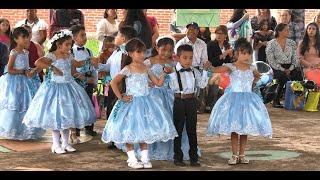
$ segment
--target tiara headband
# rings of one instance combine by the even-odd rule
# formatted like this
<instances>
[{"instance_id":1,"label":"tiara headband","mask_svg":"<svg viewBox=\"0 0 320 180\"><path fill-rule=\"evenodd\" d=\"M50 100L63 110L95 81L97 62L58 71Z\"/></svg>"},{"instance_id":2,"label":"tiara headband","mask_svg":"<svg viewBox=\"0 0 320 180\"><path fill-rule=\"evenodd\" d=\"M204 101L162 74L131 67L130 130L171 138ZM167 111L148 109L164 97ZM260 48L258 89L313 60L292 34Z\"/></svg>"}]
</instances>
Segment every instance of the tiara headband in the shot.
<instances>
[{"instance_id":1,"label":"tiara headband","mask_svg":"<svg viewBox=\"0 0 320 180\"><path fill-rule=\"evenodd\" d=\"M48 49L51 49L52 45L58 40L62 38L67 36L71 36L72 38L72 32L70 30L66 29L62 30L57 33L48 41L47 46Z\"/></svg>"},{"instance_id":2,"label":"tiara headband","mask_svg":"<svg viewBox=\"0 0 320 180\"><path fill-rule=\"evenodd\" d=\"M169 38L173 40L174 44L175 47L176 43L175 39L170 36L161 36L163 37L158 37L156 40L156 44L158 44L159 40L163 39L164 38Z\"/></svg>"}]
</instances>

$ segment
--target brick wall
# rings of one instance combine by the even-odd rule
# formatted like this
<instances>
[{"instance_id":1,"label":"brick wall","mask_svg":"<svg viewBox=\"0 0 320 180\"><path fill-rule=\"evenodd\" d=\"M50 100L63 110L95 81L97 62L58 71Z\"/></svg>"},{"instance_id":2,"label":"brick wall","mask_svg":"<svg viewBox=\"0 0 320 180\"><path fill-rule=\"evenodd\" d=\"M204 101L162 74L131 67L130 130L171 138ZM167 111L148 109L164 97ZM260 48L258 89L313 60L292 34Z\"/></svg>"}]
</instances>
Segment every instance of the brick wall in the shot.
<instances>
[{"instance_id":1,"label":"brick wall","mask_svg":"<svg viewBox=\"0 0 320 180\"><path fill-rule=\"evenodd\" d=\"M164 35L170 33L169 28L169 24L171 20L172 9L148 9L148 15L154 16L157 18L159 25L160 35ZM96 25L99 20L103 18L104 9L81 9L85 16L85 24L89 35L92 36L95 34L96 29ZM25 18L26 14L25 9L0 9L0 17L5 17L9 19L11 26L14 26L16 23L18 21ZM220 11L220 24L226 24L230 18L232 14L233 10L231 9L224 9ZM306 24L312 21L314 16L319 12L319 9L306 9ZM49 9L38 9L38 17L45 20L49 24ZM256 13L256 9L247 9L248 13L253 17ZM118 12L119 20L123 19L122 9L119 9ZM276 17L278 16L278 9L272 10L272 15Z\"/></svg>"}]
</instances>

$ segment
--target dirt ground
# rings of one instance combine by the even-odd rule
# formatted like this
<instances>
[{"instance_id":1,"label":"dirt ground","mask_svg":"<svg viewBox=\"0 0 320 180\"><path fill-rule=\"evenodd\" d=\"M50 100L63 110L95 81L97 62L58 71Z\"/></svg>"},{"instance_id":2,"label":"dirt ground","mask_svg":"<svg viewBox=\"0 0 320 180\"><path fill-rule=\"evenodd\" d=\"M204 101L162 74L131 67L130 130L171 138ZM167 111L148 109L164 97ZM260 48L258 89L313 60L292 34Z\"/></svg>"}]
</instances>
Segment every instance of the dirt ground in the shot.
<instances>
[{"instance_id":1,"label":"dirt ground","mask_svg":"<svg viewBox=\"0 0 320 180\"><path fill-rule=\"evenodd\" d=\"M320 132L320 112L289 111L281 109L268 108L274 132L272 140L261 137L249 137L247 148L248 151L275 150L289 151L299 153L299 157L276 160L253 160L247 165L241 165L229 166L226 159L217 154L230 151L230 138L225 136L217 137L206 137L206 128L210 114L207 113L198 115L198 141L202 155L200 159L201 167L197 168L188 166L184 167L176 167L173 162L165 161L152 161L153 167L152 171L161 171L165 170L176 171L200 171L222 171L247 170L251 171L262 170L287 171L291 170L306 171L320 170ZM99 120L96 124L95 128L99 135L86 143L80 144L74 146L79 151L75 153L60 155L52 154L50 150L51 142L50 131L42 140L34 141L18 141L0 140L0 149L6 149L11 152L0 151L0 170L10 170L17 171L24 170L48 171L52 170L65 171L65 170L86 171L90 170L99 171L130 170L127 166L126 161L127 157L126 154L118 150L111 150L107 149L105 144L100 140L102 130L105 124L105 120Z\"/></svg>"}]
</instances>

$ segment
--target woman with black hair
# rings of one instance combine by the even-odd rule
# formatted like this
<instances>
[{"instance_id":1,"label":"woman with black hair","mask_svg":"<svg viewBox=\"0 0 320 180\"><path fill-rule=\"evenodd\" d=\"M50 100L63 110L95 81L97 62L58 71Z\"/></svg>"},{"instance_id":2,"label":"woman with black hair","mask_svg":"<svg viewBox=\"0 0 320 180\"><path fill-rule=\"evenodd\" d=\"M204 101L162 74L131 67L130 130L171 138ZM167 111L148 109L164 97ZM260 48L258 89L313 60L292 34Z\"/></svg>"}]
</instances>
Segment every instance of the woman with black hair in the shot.
<instances>
[{"instance_id":1,"label":"woman with black hair","mask_svg":"<svg viewBox=\"0 0 320 180\"><path fill-rule=\"evenodd\" d=\"M320 68L320 39L319 28L315 22L309 23L306 29L304 39L299 43L298 50L298 56L305 71L306 72L312 69L313 68Z\"/></svg>"},{"instance_id":2,"label":"woman with black hair","mask_svg":"<svg viewBox=\"0 0 320 180\"><path fill-rule=\"evenodd\" d=\"M295 42L289 38L289 25L281 23L276 26L275 31L275 39L268 42L266 48L266 52L267 60L273 70L274 74L274 79L276 79L278 83L277 89L276 91L277 93L273 100L273 107L278 108L284 108L280 103L280 98L283 92L283 88L287 81L292 80L302 80L301 71L298 69L300 65L296 51L297 47Z\"/></svg>"},{"instance_id":3,"label":"woman with black hair","mask_svg":"<svg viewBox=\"0 0 320 180\"><path fill-rule=\"evenodd\" d=\"M138 38L145 44L147 49L146 54L146 58L150 57L151 56L152 46L152 30L148 21L143 11L143 9L127 9L125 15L123 22L121 22L119 26L121 27L124 26L131 26L136 30L137 34L137 38Z\"/></svg>"},{"instance_id":4,"label":"woman with black hair","mask_svg":"<svg viewBox=\"0 0 320 180\"><path fill-rule=\"evenodd\" d=\"M273 39L274 38L272 29L271 31L270 29L270 25L268 21L268 20L263 19L265 20L260 21L259 24L259 30L257 31L256 32L253 37L254 42L253 44L253 48L257 53L257 60L260 61L266 62L266 54L265 50L266 48L267 42Z\"/></svg>"},{"instance_id":5,"label":"woman with black hair","mask_svg":"<svg viewBox=\"0 0 320 180\"><path fill-rule=\"evenodd\" d=\"M99 50L101 50L103 43L104 40L106 36L111 36L115 37L118 30L119 23L117 20L117 9L105 9L104 14L104 18L99 21L97 25L97 33L96 31L97 38L99 41Z\"/></svg>"},{"instance_id":6,"label":"woman with black hair","mask_svg":"<svg viewBox=\"0 0 320 180\"><path fill-rule=\"evenodd\" d=\"M250 43L250 39L252 35L252 30L251 25L249 22L249 15L245 9L234 9L233 14L231 18L227 24L228 32L228 34L231 46L234 47L234 44L237 39L241 37L246 38Z\"/></svg>"},{"instance_id":7,"label":"woman with black hair","mask_svg":"<svg viewBox=\"0 0 320 180\"><path fill-rule=\"evenodd\" d=\"M199 30L198 38L202 40L207 44L211 41L211 33L209 27L200 27Z\"/></svg>"}]
</instances>

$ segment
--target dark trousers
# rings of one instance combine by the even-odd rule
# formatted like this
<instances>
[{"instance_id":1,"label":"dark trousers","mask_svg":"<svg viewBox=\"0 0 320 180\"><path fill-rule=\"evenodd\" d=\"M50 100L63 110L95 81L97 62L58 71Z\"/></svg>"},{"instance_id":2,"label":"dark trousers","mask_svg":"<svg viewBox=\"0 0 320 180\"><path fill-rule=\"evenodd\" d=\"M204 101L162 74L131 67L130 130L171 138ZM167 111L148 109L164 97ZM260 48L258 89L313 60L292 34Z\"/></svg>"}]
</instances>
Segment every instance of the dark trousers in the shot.
<instances>
[{"instance_id":1,"label":"dark trousers","mask_svg":"<svg viewBox=\"0 0 320 180\"><path fill-rule=\"evenodd\" d=\"M284 71L277 70L273 69L274 75L274 79L276 79L278 84L277 91L277 93L275 97L275 100L279 100L284 91L284 86L286 83L286 82L291 80L294 81L302 81L303 79L300 68L296 68L291 71L289 76L286 75ZM284 69L286 67L288 67L284 65Z\"/></svg>"},{"instance_id":2,"label":"dark trousers","mask_svg":"<svg viewBox=\"0 0 320 180\"><path fill-rule=\"evenodd\" d=\"M182 161L183 159L183 153L181 149L181 142L182 132L185 124L186 122L186 129L189 141L189 145L190 147L189 151L190 161L195 162L199 161L198 160L197 147L197 134L196 130L197 120L197 111L196 106L197 102L196 98L192 98L186 99L175 98L174 100L173 115L174 124L177 131L178 135L179 136L174 139L174 160L178 161Z\"/></svg>"},{"instance_id":3,"label":"dark trousers","mask_svg":"<svg viewBox=\"0 0 320 180\"><path fill-rule=\"evenodd\" d=\"M91 101L94 106L93 100L92 102L93 90L94 85L92 84L88 84L86 88L85 89L85 90ZM85 126L85 130L92 131L93 131L94 127L94 124L87 126ZM76 129L76 136L80 136L80 129Z\"/></svg>"}]
</instances>

